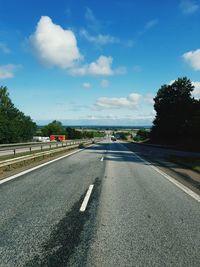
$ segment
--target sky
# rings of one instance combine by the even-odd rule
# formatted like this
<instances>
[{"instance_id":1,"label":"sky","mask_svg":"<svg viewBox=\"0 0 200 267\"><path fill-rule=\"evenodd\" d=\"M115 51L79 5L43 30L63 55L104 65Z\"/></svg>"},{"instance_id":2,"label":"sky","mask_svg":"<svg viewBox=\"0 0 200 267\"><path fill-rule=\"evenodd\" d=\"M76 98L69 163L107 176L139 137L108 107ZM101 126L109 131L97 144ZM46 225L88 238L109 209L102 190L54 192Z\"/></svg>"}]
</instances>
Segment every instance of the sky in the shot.
<instances>
[{"instance_id":1,"label":"sky","mask_svg":"<svg viewBox=\"0 0 200 267\"><path fill-rule=\"evenodd\" d=\"M190 0L169 0L165 1L155 0L65 0L17 0L0 0L0 86L7 86L13 103L22 111L40 125L47 123L53 120L58 120L67 125L128 125L132 126L151 125L155 115L153 107L153 99L161 86L186 75L192 81L195 88L193 95L197 100L200 96L200 1Z\"/></svg>"}]
</instances>

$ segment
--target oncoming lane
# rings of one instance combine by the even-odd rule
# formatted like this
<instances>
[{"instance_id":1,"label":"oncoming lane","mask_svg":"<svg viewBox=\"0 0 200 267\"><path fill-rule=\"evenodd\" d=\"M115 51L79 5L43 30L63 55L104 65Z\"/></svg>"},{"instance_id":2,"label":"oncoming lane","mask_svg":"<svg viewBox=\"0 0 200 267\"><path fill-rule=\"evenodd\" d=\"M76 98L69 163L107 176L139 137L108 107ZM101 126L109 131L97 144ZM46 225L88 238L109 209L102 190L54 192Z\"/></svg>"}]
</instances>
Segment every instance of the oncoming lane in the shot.
<instances>
[{"instance_id":1,"label":"oncoming lane","mask_svg":"<svg viewBox=\"0 0 200 267\"><path fill-rule=\"evenodd\" d=\"M105 170L105 165L99 162L105 149L106 145L102 143L90 147L80 152L33 171L1 185L0 186L0 208L1 212L0 225L1 238L0 243L0 266L21 266L28 265L41 266L47 260L51 259L55 266L59 266L60 261L65 262L73 250L73 247L76 243L84 221L88 216L87 211L84 216L80 217L79 210L85 194L90 184L94 184L95 189L98 183L100 183ZM53 256L57 248L60 260L57 262L57 254ZM49 244L48 249L44 250L45 244ZM70 235L72 241L62 239L64 238L68 239ZM67 250L66 244L72 249ZM67 237L64 233L68 233ZM65 247L65 251L61 250Z\"/></svg>"}]
</instances>

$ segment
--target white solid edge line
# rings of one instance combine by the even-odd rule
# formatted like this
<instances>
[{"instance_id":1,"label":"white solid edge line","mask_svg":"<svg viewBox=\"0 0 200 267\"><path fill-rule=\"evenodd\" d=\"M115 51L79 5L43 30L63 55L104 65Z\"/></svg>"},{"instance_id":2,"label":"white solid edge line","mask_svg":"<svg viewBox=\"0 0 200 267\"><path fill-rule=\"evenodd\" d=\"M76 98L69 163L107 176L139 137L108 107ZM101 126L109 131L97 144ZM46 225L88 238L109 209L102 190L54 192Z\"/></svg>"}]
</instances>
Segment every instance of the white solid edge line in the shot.
<instances>
[{"instance_id":1,"label":"white solid edge line","mask_svg":"<svg viewBox=\"0 0 200 267\"><path fill-rule=\"evenodd\" d=\"M197 194L193 191L175 179L159 169L157 167L153 166L152 167L152 163L146 160L145 160L136 153L132 151L131 151L134 155L142 161L146 163L148 165L153 169L164 177L183 191L187 194L189 195L197 201L200 202L200 195Z\"/></svg>"},{"instance_id":2,"label":"white solid edge line","mask_svg":"<svg viewBox=\"0 0 200 267\"><path fill-rule=\"evenodd\" d=\"M79 149L66 155L60 157L55 159L39 165L30 169L24 171L17 174L11 176L4 179L0 180L0 185L14 179L19 177L23 175L33 171L42 167L50 164L57 161L72 155L81 151L85 149L84 147L83 149ZM90 145L87 148L93 145L94 144Z\"/></svg>"},{"instance_id":3,"label":"white solid edge line","mask_svg":"<svg viewBox=\"0 0 200 267\"><path fill-rule=\"evenodd\" d=\"M92 185L94 184L90 185L87 192L82 204L80 208L80 212L84 212L86 209L89 199L93 189L94 185Z\"/></svg>"}]
</instances>

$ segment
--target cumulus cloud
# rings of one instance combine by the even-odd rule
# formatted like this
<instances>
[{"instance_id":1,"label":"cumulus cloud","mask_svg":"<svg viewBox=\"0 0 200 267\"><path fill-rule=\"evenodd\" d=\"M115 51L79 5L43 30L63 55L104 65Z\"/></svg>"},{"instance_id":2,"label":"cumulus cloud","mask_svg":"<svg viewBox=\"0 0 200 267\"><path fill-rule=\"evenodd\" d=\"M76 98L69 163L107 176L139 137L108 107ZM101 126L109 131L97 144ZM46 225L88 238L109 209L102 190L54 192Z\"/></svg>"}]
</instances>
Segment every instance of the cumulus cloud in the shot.
<instances>
[{"instance_id":1,"label":"cumulus cloud","mask_svg":"<svg viewBox=\"0 0 200 267\"><path fill-rule=\"evenodd\" d=\"M199 5L195 2L197 1L189 0L181 0L180 3L180 5L179 6L183 14L188 15L195 13L199 8Z\"/></svg>"},{"instance_id":2,"label":"cumulus cloud","mask_svg":"<svg viewBox=\"0 0 200 267\"><path fill-rule=\"evenodd\" d=\"M183 54L183 56L182 56L185 61L195 70L200 70L200 49L198 49L194 51L190 51Z\"/></svg>"},{"instance_id":3,"label":"cumulus cloud","mask_svg":"<svg viewBox=\"0 0 200 267\"><path fill-rule=\"evenodd\" d=\"M82 84L83 88L88 89L92 88L91 87L91 84L89 82L85 82Z\"/></svg>"},{"instance_id":4,"label":"cumulus cloud","mask_svg":"<svg viewBox=\"0 0 200 267\"><path fill-rule=\"evenodd\" d=\"M74 33L70 30L65 30L60 26L53 23L50 17L46 16L42 16L39 21L37 25L35 33L31 35L30 40L33 47L39 59L45 64L49 66L57 66L64 69L72 67L76 62L82 59L82 57L77 46L77 42Z\"/></svg>"},{"instance_id":5,"label":"cumulus cloud","mask_svg":"<svg viewBox=\"0 0 200 267\"><path fill-rule=\"evenodd\" d=\"M9 54L10 52L10 50L5 43L0 42L0 51L1 51L6 54Z\"/></svg>"},{"instance_id":6,"label":"cumulus cloud","mask_svg":"<svg viewBox=\"0 0 200 267\"><path fill-rule=\"evenodd\" d=\"M14 76L15 71L17 70L19 66L11 64L6 64L8 65L0 65L0 79L3 79L1 80L6 79L13 78Z\"/></svg>"},{"instance_id":7,"label":"cumulus cloud","mask_svg":"<svg viewBox=\"0 0 200 267\"><path fill-rule=\"evenodd\" d=\"M39 21L37 25L36 30L30 37L30 41L33 48L37 56L42 63L48 66L56 66L61 68L67 70L68 74L81 76L88 75L103 75L107 76L117 74L122 74L126 73L126 67L120 67L113 70L112 67L113 58L101 55L96 61L86 64L82 64L83 57L79 51L76 38L74 34L71 30L65 30L60 26L53 23L51 19L47 16L42 16ZM102 38L100 42L105 43L112 40L108 38L104 40L104 36L99 37ZM88 17L90 13L92 19L92 13L88 10Z\"/></svg>"},{"instance_id":8,"label":"cumulus cloud","mask_svg":"<svg viewBox=\"0 0 200 267\"><path fill-rule=\"evenodd\" d=\"M112 68L113 57L108 57L101 55L96 61L89 64L86 64L80 67L72 68L69 72L71 73L69 74L81 76L88 75L99 76L97 75L110 76L116 74L123 74L125 73L125 69L124 67L120 67L114 70Z\"/></svg>"},{"instance_id":9,"label":"cumulus cloud","mask_svg":"<svg viewBox=\"0 0 200 267\"><path fill-rule=\"evenodd\" d=\"M119 43L119 39L110 35L107 35L99 34L95 36L93 36L90 34L84 29L83 28L80 32L80 35L86 39L88 41L95 44L96 45L100 45L100 46L109 44L118 43Z\"/></svg>"},{"instance_id":10,"label":"cumulus cloud","mask_svg":"<svg viewBox=\"0 0 200 267\"><path fill-rule=\"evenodd\" d=\"M109 81L104 79L104 80L101 81L100 84L102 88L107 88L109 85Z\"/></svg>"},{"instance_id":11,"label":"cumulus cloud","mask_svg":"<svg viewBox=\"0 0 200 267\"><path fill-rule=\"evenodd\" d=\"M97 98L96 105L97 107L104 108L136 108L138 105L142 97L140 94L136 93L132 93L126 97L116 98L112 98L102 97L98 99Z\"/></svg>"}]
</instances>

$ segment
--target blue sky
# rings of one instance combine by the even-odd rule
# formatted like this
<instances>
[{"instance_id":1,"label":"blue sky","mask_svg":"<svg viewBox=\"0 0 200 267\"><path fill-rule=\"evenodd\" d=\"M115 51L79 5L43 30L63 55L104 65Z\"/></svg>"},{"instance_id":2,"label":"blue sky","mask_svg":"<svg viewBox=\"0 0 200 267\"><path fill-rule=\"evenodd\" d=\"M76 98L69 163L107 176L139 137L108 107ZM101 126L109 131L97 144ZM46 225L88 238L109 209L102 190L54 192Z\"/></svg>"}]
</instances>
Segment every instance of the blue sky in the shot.
<instances>
[{"instance_id":1,"label":"blue sky","mask_svg":"<svg viewBox=\"0 0 200 267\"><path fill-rule=\"evenodd\" d=\"M155 115L153 108L153 98L162 84L169 83L179 77L186 76L192 80L195 86L194 97L200 98L200 36L199 32L200 20L200 2L193 0L171 0L165 1L151 0L114 0L107 1L85 0L61 0L57 1L53 0L27 0L0 0L0 85L7 86L13 101L17 107L40 124L45 123L54 119L61 120L64 124L137 125L150 125Z\"/></svg>"}]
</instances>

